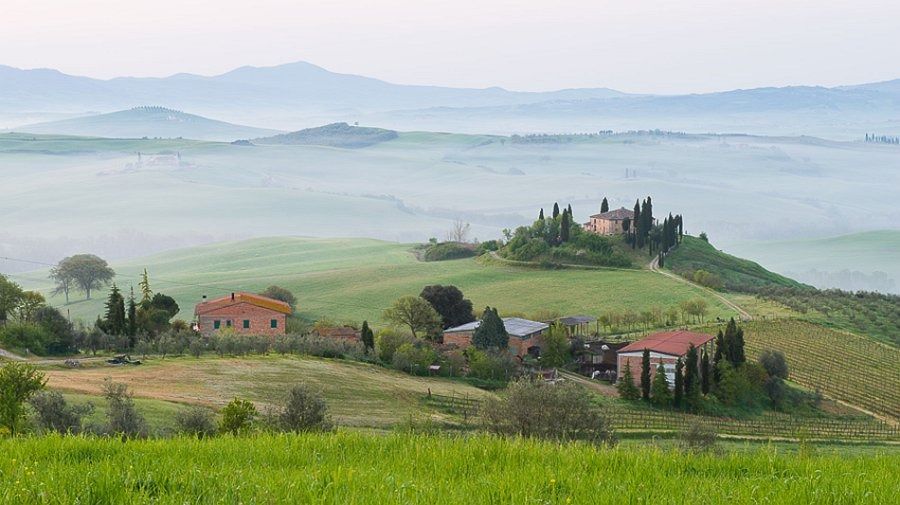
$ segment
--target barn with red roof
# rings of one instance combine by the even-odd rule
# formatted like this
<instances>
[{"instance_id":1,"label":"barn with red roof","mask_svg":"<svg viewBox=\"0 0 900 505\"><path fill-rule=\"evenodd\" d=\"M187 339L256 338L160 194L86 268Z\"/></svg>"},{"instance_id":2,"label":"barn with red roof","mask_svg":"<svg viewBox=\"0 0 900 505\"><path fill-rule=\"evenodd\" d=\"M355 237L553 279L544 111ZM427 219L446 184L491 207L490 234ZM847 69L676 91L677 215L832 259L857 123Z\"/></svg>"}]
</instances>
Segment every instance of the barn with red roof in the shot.
<instances>
[{"instance_id":1,"label":"barn with red roof","mask_svg":"<svg viewBox=\"0 0 900 505\"><path fill-rule=\"evenodd\" d=\"M620 349L617 354L617 369L619 379L623 376L627 362L636 384L640 382L641 363L645 349L649 351L651 364L651 378L655 375L656 369L661 362L664 366L670 386L674 384L675 366L679 358L684 358L692 345L699 350L705 349L711 354L714 337L710 335L683 330L654 333L641 340L632 343Z\"/></svg>"}]
</instances>

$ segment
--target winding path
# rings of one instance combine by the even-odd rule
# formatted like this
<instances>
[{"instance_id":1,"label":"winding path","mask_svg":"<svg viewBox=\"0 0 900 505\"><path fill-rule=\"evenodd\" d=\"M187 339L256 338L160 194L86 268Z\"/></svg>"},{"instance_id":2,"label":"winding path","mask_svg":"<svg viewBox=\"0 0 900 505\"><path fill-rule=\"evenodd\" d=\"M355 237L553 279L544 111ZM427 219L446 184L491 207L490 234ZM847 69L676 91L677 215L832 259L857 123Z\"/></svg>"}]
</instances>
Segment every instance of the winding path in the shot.
<instances>
[{"instance_id":1,"label":"winding path","mask_svg":"<svg viewBox=\"0 0 900 505\"><path fill-rule=\"evenodd\" d=\"M646 267L652 271L704 291L713 296L730 308L734 310L739 314L742 321L753 321L752 315L748 312L716 291L688 280L672 272L666 271L659 267L659 260L657 255Z\"/></svg>"}]
</instances>

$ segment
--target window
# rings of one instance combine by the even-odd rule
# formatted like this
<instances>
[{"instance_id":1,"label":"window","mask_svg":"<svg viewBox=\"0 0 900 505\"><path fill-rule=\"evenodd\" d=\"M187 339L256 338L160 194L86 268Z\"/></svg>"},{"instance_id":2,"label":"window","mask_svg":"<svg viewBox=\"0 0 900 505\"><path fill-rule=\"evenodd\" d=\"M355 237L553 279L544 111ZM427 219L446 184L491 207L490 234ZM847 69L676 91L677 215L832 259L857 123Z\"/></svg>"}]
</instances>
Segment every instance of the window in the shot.
<instances>
[{"instance_id":1,"label":"window","mask_svg":"<svg viewBox=\"0 0 900 505\"><path fill-rule=\"evenodd\" d=\"M250 327L250 320L243 320L243 328L245 329L249 329Z\"/></svg>"},{"instance_id":2,"label":"window","mask_svg":"<svg viewBox=\"0 0 900 505\"><path fill-rule=\"evenodd\" d=\"M270 324L270 328L277 328L278 326L278 320L276 319L271 319Z\"/></svg>"},{"instance_id":3,"label":"window","mask_svg":"<svg viewBox=\"0 0 900 505\"><path fill-rule=\"evenodd\" d=\"M232 320L226 320L226 327L232 327Z\"/></svg>"},{"instance_id":4,"label":"window","mask_svg":"<svg viewBox=\"0 0 900 505\"><path fill-rule=\"evenodd\" d=\"M221 321L219 320L214 320L214 321L213 325L214 329L219 329L221 325Z\"/></svg>"}]
</instances>

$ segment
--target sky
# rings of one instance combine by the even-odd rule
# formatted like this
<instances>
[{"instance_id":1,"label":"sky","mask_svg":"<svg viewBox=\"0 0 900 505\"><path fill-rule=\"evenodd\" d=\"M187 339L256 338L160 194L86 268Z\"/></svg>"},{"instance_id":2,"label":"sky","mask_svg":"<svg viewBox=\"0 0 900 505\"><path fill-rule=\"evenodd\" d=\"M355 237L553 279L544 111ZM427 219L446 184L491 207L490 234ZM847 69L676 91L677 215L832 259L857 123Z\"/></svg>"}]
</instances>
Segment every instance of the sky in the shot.
<instances>
[{"instance_id":1,"label":"sky","mask_svg":"<svg viewBox=\"0 0 900 505\"><path fill-rule=\"evenodd\" d=\"M606 87L637 93L691 93L766 86L851 84L900 78L900 3L896 0L539 0L316 0L0 0L0 64L23 68L55 68L66 73L101 78L124 76L165 76L181 72L214 75L245 65L266 66L303 60L334 71L370 76L398 83L474 87L500 86L517 90L543 90L583 87Z\"/></svg>"}]
</instances>

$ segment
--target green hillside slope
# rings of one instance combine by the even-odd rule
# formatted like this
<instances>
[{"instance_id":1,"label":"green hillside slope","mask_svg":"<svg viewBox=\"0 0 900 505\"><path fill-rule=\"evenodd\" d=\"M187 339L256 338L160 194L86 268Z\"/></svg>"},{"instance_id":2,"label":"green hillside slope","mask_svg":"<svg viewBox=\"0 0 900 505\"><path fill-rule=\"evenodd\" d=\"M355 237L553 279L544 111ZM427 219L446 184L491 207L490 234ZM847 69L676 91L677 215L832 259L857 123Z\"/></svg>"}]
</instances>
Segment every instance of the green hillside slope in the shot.
<instances>
[{"instance_id":1,"label":"green hillside slope","mask_svg":"<svg viewBox=\"0 0 900 505\"><path fill-rule=\"evenodd\" d=\"M706 241L695 237L685 236L681 244L665 258L665 267L681 275L689 275L698 270L703 270L719 277L725 290L743 292L754 291L760 288L773 286L799 288L804 286L793 280L770 271L755 262L736 257L718 250Z\"/></svg>"},{"instance_id":2,"label":"green hillside slope","mask_svg":"<svg viewBox=\"0 0 900 505\"><path fill-rule=\"evenodd\" d=\"M305 317L379 321L383 310L398 296L418 293L428 284L454 284L461 288L477 307L496 306L502 311L532 313L543 310L597 315L611 309L649 310L654 307L666 308L686 299L701 297L708 301L710 317L730 317L734 312L704 290L695 288L646 270L555 270L549 271L489 264L475 258L437 262L419 262L410 251L412 246L367 239L266 238L185 249L112 265L118 273L116 283L126 290L137 285L139 274L146 266L155 289L174 296L183 310L177 317L191 319L193 306L203 295L218 296L237 290L259 291L274 283L292 290L298 297L298 311ZM65 307L74 317L92 321L103 309L103 299L75 302ZM27 287L39 289L49 296L51 288L42 271L12 277ZM50 296L51 304L62 305L63 299Z\"/></svg>"}]
</instances>

